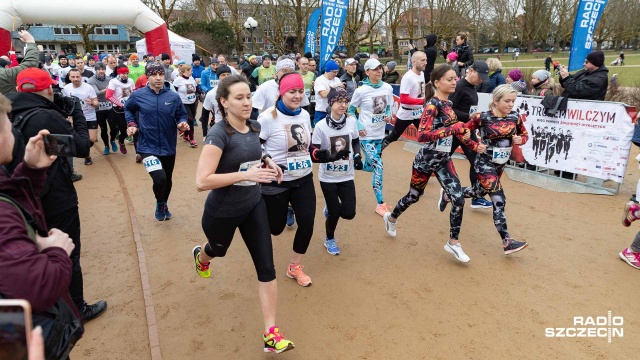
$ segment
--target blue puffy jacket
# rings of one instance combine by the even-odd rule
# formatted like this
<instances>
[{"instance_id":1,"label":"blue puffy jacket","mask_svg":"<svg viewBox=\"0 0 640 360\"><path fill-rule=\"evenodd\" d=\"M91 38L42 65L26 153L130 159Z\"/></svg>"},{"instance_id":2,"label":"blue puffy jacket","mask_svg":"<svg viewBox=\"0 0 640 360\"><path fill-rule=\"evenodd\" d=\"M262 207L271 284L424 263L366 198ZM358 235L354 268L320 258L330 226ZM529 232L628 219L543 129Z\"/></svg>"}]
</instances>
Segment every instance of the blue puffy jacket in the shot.
<instances>
[{"instance_id":1,"label":"blue puffy jacket","mask_svg":"<svg viewBox=\"0 0 640 360\"><path fill-rule=\"evenodd\" d=\"M166 82L164 88L157 94L148 86L134 91L126 102L124 107L126 120L129 125L137 126L139 135L137 147L138 153L160 156L175 155L177 142L177 124L187 121L187 112L178 94L170 90L169 86Z\"/></svg>"},{"instance_id":2,"label":"blue puffy jacket","mask_svg":"<svg viewBox=\"0 0 640 360\"><path fill-rule=\"evenodd\" d=\"M211 80L218 80L218 77L216 73L210 68L212 67L208 67L202 72L201 77L201 82L200 86L202 90L205 94L209 92L212 88Z\"/></svg>"}]
</instances>

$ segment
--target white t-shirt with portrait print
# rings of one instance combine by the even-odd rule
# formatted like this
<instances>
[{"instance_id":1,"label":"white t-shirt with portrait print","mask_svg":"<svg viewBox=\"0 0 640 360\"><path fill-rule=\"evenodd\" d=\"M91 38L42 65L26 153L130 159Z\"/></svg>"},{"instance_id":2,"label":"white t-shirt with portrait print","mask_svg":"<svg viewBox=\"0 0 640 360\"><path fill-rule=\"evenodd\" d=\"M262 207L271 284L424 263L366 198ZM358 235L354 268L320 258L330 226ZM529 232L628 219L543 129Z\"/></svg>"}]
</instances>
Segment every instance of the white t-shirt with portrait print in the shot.
<instances>
[{"instance_id":1,"label":"white t-shirt with portrait print","mask_svg":"<svg viewBox=\"0 0 640 360\"><path fill-rule=\"evenodd\" d=\"M400 94L408 94L409 97L416 98L424 98L424 76L422 71L418 74L412 71L407 71L402 78L400 86ZM421 117L424 105L419 105L401 104L396 114L398 119L407 120L419 119Z\"/></svg>"},{"instance_id":2,"label":"white t-shirt with portrait print","mask_svg":"<svg viewBox=\"0 0 640 360\"><path fill-rule=\"evenodd\" d=\"M259 115L258 120L261 126L260 139L264 141L265 152L270 155L275 163L279 165L283 165L286 169L284 172L283 181L290 181L295 180L312 173L312 167L310 155L308 150L311 140L311 125L309 113L302 108L300 114L293 116L284 115L279 111L277 111L277 118L273 117L272 110L275 108L272 106Z\"/></svg>"},{"instance_id":3,"label":"white t-shirt with portrait print","mask_svg":"<svg viewBox=\"0 0 640 360\"><path fill-rule=\"evenodd\" d=\"M385 128L386 106L393 106L393 88L388 83L384 83L380 88L373 88L372 86L364 85L355 90L350 105L360 109L359 121L362 123L366 132L366 136L362 136L360 140L377 140L385 138Z\"/></svg>"},{"instance_id":4,"label":"white t-shirt with portrait print","mask_svg":"<svg viewBox=\"0 0 640 360\"><path fill-rule=\"evenodd\" d=\"M93 87L83 82L77 89L72 83L65 85L62 91L63 96L67 97L72 96L79 98L82 105L82 110L85 117L86 121L97 121L96 113L96 109L92 106L87 104L84 100L88 98L91 99L97 98L97 95Z\"/></svg>"},{"instance_id":5,"label":"white t-shirt with portrait print","mask_svg":"<svg viewBox=\"0 0 640 360\"><path fill-rule=\"evenodd\" d=\"M197 98L196 90L197 84L194 78L189 76L188 80L181 76L178 76L173 82L174 89L175 87L179 95L183 104L194 104Z\"/></svg>"},{"instance_id":6,"label":"white t-shirt with portrait print","mask_svg":"<svg viewBox=\"0 0 640 360\"><path fill-rule=\"evenodd\" d=\"M316 105L315 106L315 111L326 112L328 105L328 100L319 95L321 91L325 91L337 86L342 85L342 83L337 75L333 80L327 79L324 74L318 77L317 77L314 83L314 89Z\"/></svg>"},{"instance_id":7,"label":"white t-shirt with portrait print","mask_svg":"<svg viewBox=\"0 0 640 360\"><path fill-rule=\"evenodd\" d=\"M121 81L119 75L115 78L111 79L107 88L107 89L115 91L113 96L116 100L115 106L123 107L126 101L134 90L134 83L131 79L127 79L126 84Z\"/></svg>"},{"instance_id":8,"label":"white t-shirt with portrait print","mask_svg":"<svg viewBox=\"0 0 640 360\"><path fill-rule=\"evenodd\" d=\"M326 119L319 121L315 126L312 139L312 144L319 144L321 149L325 150L329 150L332 155L341 150L339 146L343 146L351 152L348 160L340 160L333 162L319 164L319 173L318 177L320 182L335 183L353 180L354 176L353 149L351 145L351 141L359 138L357 126L355 117L347 116L345 126L339 130L330 127L327 123Z\"/></svg>"},{"instance_id":9,"label":"white t-shirt with portrait print","mask_svg":"<svg viewBox=\"0 0 640 360\"><path fill-rule=\"evenodd\" d=\"M214 119L214 123L216 123L223 120L222 115L218 110L218 104L215 98L216 97L217 87L214 87L207 93L203 102L203 108L206 110L211 111Z\"/></svg>"}]
</instances>

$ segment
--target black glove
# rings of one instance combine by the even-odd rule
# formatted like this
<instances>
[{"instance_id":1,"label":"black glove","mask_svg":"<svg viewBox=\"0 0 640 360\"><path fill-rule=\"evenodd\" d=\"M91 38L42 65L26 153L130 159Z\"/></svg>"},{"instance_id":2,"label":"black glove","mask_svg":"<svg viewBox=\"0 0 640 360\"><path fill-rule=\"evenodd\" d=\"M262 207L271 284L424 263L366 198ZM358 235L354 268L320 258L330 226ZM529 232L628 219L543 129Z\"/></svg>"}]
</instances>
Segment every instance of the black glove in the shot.
<instances>
[{"instance_id":1,"label":"black glove","mask_svg":"<svg viewBox=\"0 0 640 360\"><path fill-rule=\"evenodd\" d=\"M341 150L336 153L337 154L332 154L328 156L328 160L329 162L333 162L339 160L344 160L348 159L350 152L351 151L344 149L346 150Z\"/></svg>"},{"instance_id":2,"label":"black glove","mask_svg":"<svg viewBox=\"0 0 640 360\"><path fill-rule=\"evenodd\" d=\"M362 161L361 156L360 154L356 154L355 156L354 154L354 168L357 170L361 170L363 169L363 165Z\"/></svg>"}]
</instances>

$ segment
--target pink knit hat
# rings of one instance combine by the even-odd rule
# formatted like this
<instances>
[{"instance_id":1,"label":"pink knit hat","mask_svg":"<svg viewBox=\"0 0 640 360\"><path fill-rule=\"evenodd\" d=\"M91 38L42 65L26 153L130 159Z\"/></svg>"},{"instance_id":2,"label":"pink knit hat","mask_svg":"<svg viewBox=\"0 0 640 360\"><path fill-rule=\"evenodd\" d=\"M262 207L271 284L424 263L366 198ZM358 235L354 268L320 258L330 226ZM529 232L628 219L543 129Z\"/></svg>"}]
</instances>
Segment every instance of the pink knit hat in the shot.
<instances>
[{"instance_id":1,"label":"pink knit hat","mask_svg":"<svg viewBox=\"0 0 640 360\"><path fill-rule=\"evenodd\" d=\"M458 54L454 52L450 52L447 56L447 59L450 61L456 61L458 58Z\"/></svg>"},{"instance_id":2,"label":"pink knit hat","mask_svg":"<svg viewBox=\"0 0 640 360\"><path fill-rule=\"evenodd\" d=\"M288 73L283 76L279 83L279 87L280 97L286 93L290 90L295 89L304 89L304 82L301 75L298 73Z\"/></svg>"}]
</instances>

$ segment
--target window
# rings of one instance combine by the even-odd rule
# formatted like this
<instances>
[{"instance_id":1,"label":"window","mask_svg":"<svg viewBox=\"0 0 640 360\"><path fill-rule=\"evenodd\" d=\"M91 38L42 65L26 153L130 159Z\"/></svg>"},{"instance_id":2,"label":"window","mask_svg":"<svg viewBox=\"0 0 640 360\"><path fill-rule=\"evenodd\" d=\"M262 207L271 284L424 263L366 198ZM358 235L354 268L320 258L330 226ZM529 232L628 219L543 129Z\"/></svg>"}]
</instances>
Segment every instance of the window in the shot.
<instances>
[{"instance_id":1,"label":"window","mask_svg":"<svg viewBox=\"0 0 640 360\"><path fill-rule=\"evenodd\" d=\"M286 33L290 32L291 31L291 27L290 25L287 25L283 26L283 32Z\"/></svg>"},{"instance_id":2,"label":"window","mask_svg":"<svg viewBox=\"0 0 640 360\"><path fill-rule=\"evenodd\" d=\"M263 43L263 39L262 37L258 37L257 39L256 37L256 43Z\"/></svg>"},{"instance_id":3,"label":"window","mask_svg":"<svg viewBox=\"0 0 640 360\"><path fill-rule=\"evenodd\" d=\"M109 51L113 50L113 45L109 44L106 45L107 50L111 50Z\"/></svg>"},{"instance_id":4,"label":"window","mask_svg":"<svg viewBox=\"0 0 640 360\"><path fill-rule=\"evenodd\" d=\"M119 30L118 30L117 26L111 29L111 34L113 35L117 35L119 34Z\"/></svg>"},{"instance_id":5,"label":"window","mask_svg":"<svg viewBox=\"0 0 640 360\"><path fill-rule=\"evenodd\" d=\"M223 10L222 15L224 17L230 17L231 15L231 11L227 9L228 10Z\"/></svg>"},{"instance_id":6,"label":"window","mask_svg":"<svg viewBox=\"0 0 640 360\"><path fill-rule=\"evenodd\" d=\"M71 34L71 29L67 27L66 27L61 30L63 30L63 34L67 35L70 34Z\"/></svg>"},{"instance_id":7,"label":"window","mask_svg":"<svg viewBox=\"0 0 640 360\"><path fill-rule=\"evenodd\" d=\"M106 35L110 35L111 33L111 29L107 27L106 26L103 30L103 33Z\"/></svg>"},{"instance_id":8,"label":"window","mask_svg":"<svg viewBox=\"0 0 640 360\"><path fill-rule=\"evenodd\" d=\"M62 33L62 28L56 27L54 29L54 34L59 35L63 34Z\"/></svg>"},{"instance_id":9,"label":"window","mask_svg":"<svg viewBox=\"0 0 640 360\"><path fill-rule=\"evenodd\" d=\"M103 28L101 27L96 27L95 30L95 34L102 35L103 33Z\"/></svg>"},{"instance_id":10,"label":"window","mask_svg":"<svg viewBox=\"0 0 640 360\"><path fill-rule=\"evenodd\" d=\"M49 45L48 44L48 49L52 51L55 51L56 50L55 45L51 45L53 44Z\"/></svg>"},{"instance_id":11,"label":"window","mask_svg":"<svg viewBox=\"0 0 640 360\"><path fill-rule=\"evenodd\" d=\"M103 51L104 49L104 45L100 44L96 45L96 46L98 50Z\"/></svg>"},{"instance_id":12,"label":"window","mask_svg":"<svg viewBox=\"0 0 640 360\"><path fill-rule=\"evenodd\" d=\"M78 30L74 27L71 27L71 33L74 34L78 34Z\"/></svg>"}]
</instances>

